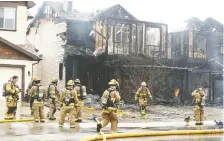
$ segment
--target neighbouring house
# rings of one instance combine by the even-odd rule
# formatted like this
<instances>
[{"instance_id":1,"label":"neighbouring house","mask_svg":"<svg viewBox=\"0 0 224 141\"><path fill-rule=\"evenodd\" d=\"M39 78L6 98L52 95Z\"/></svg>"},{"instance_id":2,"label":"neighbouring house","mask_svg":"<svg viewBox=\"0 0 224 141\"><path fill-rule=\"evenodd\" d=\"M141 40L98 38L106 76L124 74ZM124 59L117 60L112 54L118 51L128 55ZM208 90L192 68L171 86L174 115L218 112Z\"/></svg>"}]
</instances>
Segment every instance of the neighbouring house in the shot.
<instances>
[{"instance_id":1,"label":"neighbouring house","mask_svg":"<svg viewBox=\"0 0 224 141\"><path fill-rule=\"evenodd\" d=\"M1 1L0 4L0 86L2 90L3 83L7 82L13 75L19 76L19 80L18 84L20 88L24 89L20 97L23 99L25 90L27 86L31 79L33 70L33 66L41 60L39 56L36 53L34 47L29 44L26 39L27 24L27 20L32 17L28 14L28 9L34 7L35 3L31 1ZM3 99L2 95L0 95L0 98Z\"/></svg>"},{"instance_id":2,"label":"neighbouring house","mask_svg":"<svg viewBox=\"0 0 224 141\"><path fill-rule=\"evenodd\" d=\"M193 90L201 86L207 86L208 90L208 94L207 98L208 102L212 103L221 104L223 103L223 61L223 26L224 25L212 18L208 18L204 21L202 21L196 29L183 31L179 32L169 33L170 39L169 53L169 57L174 59L182 61L181 66L189 68L186 74L188 78L186 82L187 86L185 91L190 94ZM188 24L191 25L193 24Z\"/></svg>"}]
</instances>

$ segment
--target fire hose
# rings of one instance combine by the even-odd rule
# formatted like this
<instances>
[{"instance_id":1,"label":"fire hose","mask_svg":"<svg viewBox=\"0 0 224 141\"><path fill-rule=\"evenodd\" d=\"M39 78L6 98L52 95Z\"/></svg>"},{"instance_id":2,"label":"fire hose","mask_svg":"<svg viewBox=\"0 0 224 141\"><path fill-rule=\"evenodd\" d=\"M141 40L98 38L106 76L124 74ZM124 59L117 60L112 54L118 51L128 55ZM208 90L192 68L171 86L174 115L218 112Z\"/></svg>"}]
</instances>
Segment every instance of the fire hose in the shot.
<instances>
[{"instance_id":1,"label":"fire hose","mask_svg":"<svg viewBox=\"0 0 224 141\"><path fill-rule=\"evenodd\" d=\"M164 131L148 132L131 133L117 133L113 134L99 135L94 136L78 140L81 141L90 141L101 140L106 141L106 139L124 138L137 137L154 136L161 136L178 135L185 135L202 134L220 134L224 133L224 130L222 129L218 129L220 130L185 130L169 131Z\"/></svg>"}]
</instances>

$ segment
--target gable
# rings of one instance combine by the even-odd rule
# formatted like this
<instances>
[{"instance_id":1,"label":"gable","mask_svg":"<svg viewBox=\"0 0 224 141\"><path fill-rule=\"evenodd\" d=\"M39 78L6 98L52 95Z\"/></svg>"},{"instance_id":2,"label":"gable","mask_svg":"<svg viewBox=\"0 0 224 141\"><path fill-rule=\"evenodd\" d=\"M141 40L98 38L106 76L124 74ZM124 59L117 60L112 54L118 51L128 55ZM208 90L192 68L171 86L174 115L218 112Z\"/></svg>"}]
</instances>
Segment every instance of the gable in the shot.
<instances>
[{"instance_id":1,"label":"gable","mask_svg":"<svg viewBox=\"0 0 224 141\"><path fill-rule=\"evenodd\" d=\"M2 42L0 42L0 59L8 59L23 60L31 60L33 59L29 57L21 52L18 51L7 45Z\"/></svg>"},{"instance_id":2,"label":"gable","mask_svg":"<svg viewBox=\"0 0 224 141\"><path fill-rule=\"evenodd\" d=\"M96 19L108 18L109 16L109 18L122 19L137 20L135 21L139 20L136 18L124 8L119 4L113 6L102 10L97 13L96 14L94 17Z\"/></svg>"}]
</instances>

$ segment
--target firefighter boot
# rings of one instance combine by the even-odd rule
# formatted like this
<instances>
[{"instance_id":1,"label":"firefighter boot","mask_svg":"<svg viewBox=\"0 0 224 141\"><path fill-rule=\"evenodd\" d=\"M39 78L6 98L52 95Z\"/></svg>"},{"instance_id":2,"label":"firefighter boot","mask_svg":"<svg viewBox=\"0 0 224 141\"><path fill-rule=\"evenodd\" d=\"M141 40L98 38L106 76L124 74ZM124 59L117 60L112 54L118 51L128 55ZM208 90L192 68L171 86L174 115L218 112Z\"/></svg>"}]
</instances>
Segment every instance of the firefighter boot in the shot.
<instances>
[{"instance_id":1,"label":"firefighter boot","mask_svg":"<svg viewBox=\"0 0 224 141\"><path fill-rule=\"evenodd\" d=\"M98 133L101 132L102 125L103 124L99 123L97 125L97 131Z\"/></svg>"},{"instance_id":2,"label":"firefighter boot","mask_svg":"<svg viewBox=\"0 0 224 141\"><path fill-rule=\"evenodd\" d=\"M12 107L7 107L5 115L5 120L13 120L13 112L12 114L13 111Z\"/></svg>"}]
</instances>

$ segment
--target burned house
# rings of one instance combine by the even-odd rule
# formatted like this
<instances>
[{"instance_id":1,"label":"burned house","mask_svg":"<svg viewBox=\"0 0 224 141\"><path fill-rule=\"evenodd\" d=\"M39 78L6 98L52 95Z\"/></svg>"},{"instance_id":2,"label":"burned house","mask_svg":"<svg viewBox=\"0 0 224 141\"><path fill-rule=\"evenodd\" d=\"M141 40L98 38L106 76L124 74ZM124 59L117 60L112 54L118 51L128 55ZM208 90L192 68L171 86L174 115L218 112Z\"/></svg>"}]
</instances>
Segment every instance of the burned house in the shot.
<instances>
[{"instance_id":1,"label":"burned house","mask_svg":"<svg viewBox=\"0 0 224 141\"><path fill-rule=\"evenodd\" d=\"M182 63L176 64L178 66L187 67L188 69L186 74L188 78L186 82L186 93L190 93L196 88L204 86L208 88L207 94L207 98L208 102L213 103L218 103L223 104L223 25L217 21L211 18L207 18L203 23L199 30L190 30L172 33L169 34L170 44L169 49L168 47L169 53L169 58L178 60L183 60Z\"/></svg>"},{"instance_id":2,"label":"burned house","mask_svg":"<svg viewBox=\"0 0 224 141\"><path fill-rule=\"evenodd\" d=\"M99 12L91 16L90 17L89 21L75 20L67 21L67 42L65 46L65 52L64 59L66 70L66 80L78 78L81 79L82 83L87 86L88 92L94 92L101 95L108 86L108 81L113 78L118 80L120 84L121 95L123 100L130 103L134 102L134 96L137 89L142 81L146 81L153 95L157 101L165 101L172 102L175 88L179 88L181 93L184 93L185 88L184 84L186 80L186 76L187 68L181 67L166 66L168 55L168 26L165 24L140 21L132 15L120 5L115 5Z\"/></svg>"},{"instance_id":3,"label":"burned house","mask_svg":"<svg viewBox=\"0 0 224 141\"><path fill-rule=\"evenodd\" d=\"M59 78L59 87L63 88L68 80L79 78L87 88L88 92L101 95L108 86L108 81L113 78L119 81L120 85L120 92L123 100L130 103L134 102L134 96L137 89L142 81L146 82L156 102L174 102L175 90L178 90L181 102L191 102L191 92L196 88L202 85L206 85L208 89L210 103L220 98L223 90L217 88L221 88L222 80L222 54L223 50L222 41L222 29L219 23L211 19L207 19L202 26L200 31L189 31L170 33L168 39L168 26L165 24L140 21L120 5L115 5L91 14L85 14L71 8L71 4L58 2L49 2L45 1L41 7L34 19L31 23L28 32L28 38L43 55L43 61L38 67L39 72L44 85L48 84L52 77Z\"/></svg>"}]
</instances>

